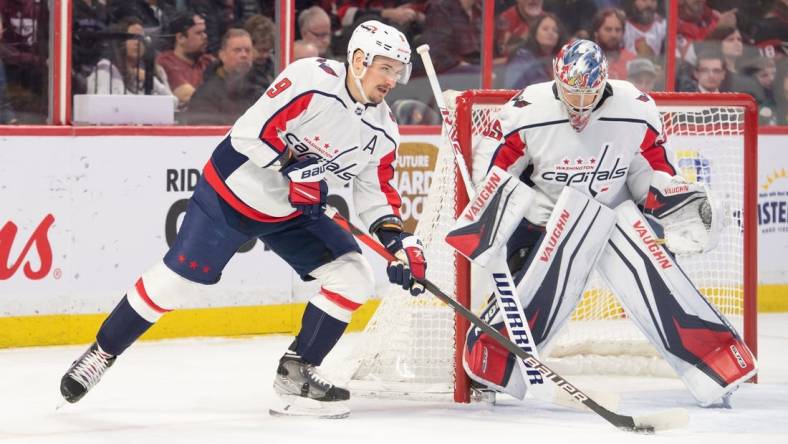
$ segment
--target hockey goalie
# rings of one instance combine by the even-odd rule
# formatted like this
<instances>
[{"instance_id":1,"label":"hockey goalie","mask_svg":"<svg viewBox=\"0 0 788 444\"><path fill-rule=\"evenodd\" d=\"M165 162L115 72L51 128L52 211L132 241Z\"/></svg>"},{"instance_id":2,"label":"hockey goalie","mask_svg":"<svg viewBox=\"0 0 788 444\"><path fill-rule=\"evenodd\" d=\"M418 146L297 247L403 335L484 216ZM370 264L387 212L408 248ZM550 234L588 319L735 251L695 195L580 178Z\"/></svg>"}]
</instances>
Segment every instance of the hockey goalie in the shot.
<instances>
[{"instance_id":1,"label":"hockey goalie","mask_svg":"<svg viewBox=\"0 0 788 444\"><path fill-rule=\"evenodd\" d=\"M701 407L726 403L736 387L756 374L756 359L732 326L699 292L677 264L673 254L706 251L714 247L719 219L704 187L678 177L665 151L661 119L654 101L627 82L607 79L607 63L601 49L591 41L577 40L564 46L554 61L554 81L529 86L506 103L473 154L473 176L479 196L490 190L491 177L509 178L528 189L519 203L523 208L506 243L506 261L537 350L545 347L569 318L580 299L591 271L595 268L614 292L627 314L678 375ZM522 399L531 376L515 357L478 329L470 328L466 340L463 365L473 381ZM480 317L505 333L500 300L491 297ZM453 231L446 240L456 246L462 238L462 229ZM663 231L664 246L653 227Z\"/></svg>"}]
</instances>

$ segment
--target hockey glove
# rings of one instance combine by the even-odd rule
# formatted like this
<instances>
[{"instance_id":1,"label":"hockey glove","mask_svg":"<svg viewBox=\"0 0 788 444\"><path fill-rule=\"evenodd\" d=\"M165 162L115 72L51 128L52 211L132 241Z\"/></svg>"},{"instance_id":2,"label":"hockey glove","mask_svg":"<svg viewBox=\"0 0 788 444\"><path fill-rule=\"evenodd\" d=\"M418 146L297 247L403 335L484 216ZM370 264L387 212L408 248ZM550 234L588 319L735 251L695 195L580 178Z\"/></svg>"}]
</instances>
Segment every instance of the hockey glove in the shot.
<instances>
[{"instance_id":1,"label":"hockey glove","mask_svg":"<svg viewBox=\"0 0 788 444\"><path fill-rule=\"evenodd\" d=\"M389 230L378 230L378 237L384 245L398 260L390 262L387 267L387 271L390 282L399 285L404 289L409 291L412 296L418 296L424 292L426 288L418 281L425 280L427 264L423 252L423 245L420 239L413 234Z\"/></svg>"},{"instance_id":2,"label":"hockey glove","mask_svg":"<svg viewBox=\"0 0 788 444\"><path fill-rule=\"evenodd\" d=\"M649 190L644 206L644 214L652 216L659 222L664 231L666 247L674 253L679 254L686 254L710 251L716 246L721 228L721 217L718 209L714 209L707 189L704 185L688 182L679 176L674 176L667 185L656 187L652 185Z\"/></svg>"},{"instance_id":3,"label":"hockey glove","mask_svg":"<svg viewBox=\"0 0 788 444\"><path fill-rule=\"evenodd\" d=\"M326 197L328 192L328 188L325 178L326 171L324 165L318 163L317 159L310 158L308 159L294 161L281 170L282 174L289 179L289 202L293 207L312 219L316 219L324 212L326 203Z\"/></svg>"}]
</instances>

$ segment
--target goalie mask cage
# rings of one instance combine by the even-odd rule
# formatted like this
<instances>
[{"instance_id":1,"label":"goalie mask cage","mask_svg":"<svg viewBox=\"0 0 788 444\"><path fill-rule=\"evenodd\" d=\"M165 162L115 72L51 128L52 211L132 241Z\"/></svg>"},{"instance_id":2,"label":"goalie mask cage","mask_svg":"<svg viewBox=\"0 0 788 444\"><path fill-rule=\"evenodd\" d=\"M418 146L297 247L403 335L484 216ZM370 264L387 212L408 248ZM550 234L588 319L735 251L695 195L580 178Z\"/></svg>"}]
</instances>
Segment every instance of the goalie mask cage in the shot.
<instances>
[{"instance_id":1,"label":"goalie mask cage","mask_svg":"<svg viewBox=\"0 0 788 444\"><path fill-rule=\"evenodd\" d=\"M722 204L725 216L724 232L717 247L709 253L677 256L677 260L701 293L730 320L756 355L757 227L757 108L753 99L745 94L652 93L662 116L667 148L674 156L674 166L687 180L707 183L713 198ZM427 294L414 298L400 289L390 285L383 294L381 304L367 326L350 368L350 388L357 394L421 399L452 398L458 402L469 402L471 392L460 360L468 323L435 298ZM671 376L673 372L636 328L601 279L594 272L572 317L542 355L557 371L566 374L581 373ZM439 150L430 190L416 233L423 240L428 261L428 279L466 306L476 305L487 295L484 278L442 240L468 201L449 143L444 139ZM519 91L505 90L469 90L457 97L453 120L467 165L471 168L471 153L499 108Z\"/></svg>"}]
</instances>

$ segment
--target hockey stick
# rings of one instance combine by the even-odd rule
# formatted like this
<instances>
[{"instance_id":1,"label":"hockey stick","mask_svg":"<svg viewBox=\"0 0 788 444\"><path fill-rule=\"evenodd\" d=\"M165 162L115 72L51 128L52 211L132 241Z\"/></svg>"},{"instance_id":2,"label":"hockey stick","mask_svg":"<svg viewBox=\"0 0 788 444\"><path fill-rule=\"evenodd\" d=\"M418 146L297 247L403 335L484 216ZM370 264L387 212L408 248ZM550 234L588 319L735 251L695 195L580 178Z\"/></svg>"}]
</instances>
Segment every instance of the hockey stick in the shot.
<instances>
[{"instance_id":1,"label":"hockey stick","mask_svg":"<svg viewBox=\"0 0 788 444\"><path fill-rule=\"evenodd\" d=\"M432 92L437 106L442 117L441 122L444 131L447 135L453 151L455 160L463 180L468 197L471 198L475 193L468 169L463 156L461 147L457 138L456 129L450 117L450 113L443 98L440 87L437 80L437 76L429 54L429 45L425 44L418 47L417 51L420 55L423 61Z\"/></svg>"},{"instance_id":2,"label":"hockey stick","mask_svg":"<svg viewBox=\"0 0 788 444\"><path fill-rule=\"evenodd\" d=\"M651 415L633 416L621 415L611 411L596 402L583 392L531 354L523 350L473 313L468 309L447 295L428 279L421 281L427 290L440 300L450 306L453 310L486 333L502 346L537 370L557 387L563 390L574 399L588 408L619 429L642 433L652 433L656 430L662 430L686 426L688 420L687 410L679 408L668 410ZM352 224L334 209L329 209L325 213L344 229L348 231L383 258L389 261L397 261L395 257L378 242L369 235Z\"/></svg>"}]
</instances>

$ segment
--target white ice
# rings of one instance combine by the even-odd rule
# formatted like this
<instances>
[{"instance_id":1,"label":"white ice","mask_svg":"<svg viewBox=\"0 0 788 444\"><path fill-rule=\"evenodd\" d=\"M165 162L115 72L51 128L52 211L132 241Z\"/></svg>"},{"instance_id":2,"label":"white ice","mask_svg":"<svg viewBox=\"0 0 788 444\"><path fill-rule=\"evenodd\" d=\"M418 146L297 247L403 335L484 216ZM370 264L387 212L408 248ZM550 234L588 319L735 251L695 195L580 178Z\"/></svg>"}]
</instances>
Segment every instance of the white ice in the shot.
<instances>
[{"instance_id":1,"label":"white ice","mask_svg":"<svg viewBox=\"0 0 788 444\"><path fill-rule=\"evenodd\" d=\"M733 397L733 410L698 408L677 379L603 377L568 377L580 387L619 391L623 399L620 411L627 414L646 414L674 407L689 408L690 422L686 428L645 436L619 431L591 413L575 412L531 400L521 402L506 398L495 405L383 400L354 398L350 401L351 417L342 420L284 419L269 416L268 410L275 402L272 385L276 362L292 338L281 336L176 340L136 343L119 359L100 384L77 404L55 409L60 402L58 381L73 359L83 352L84 346L47 347L0 350L0 443L111 443L118 444L167 443L321 443L325 442L396 443L422 442L483 443L637 443L788 443L788 315L760 315L760 384L745 384ZM342 367L358 337L347 335L324 365L327 369Z\"/></svg>"}]
</instances>

